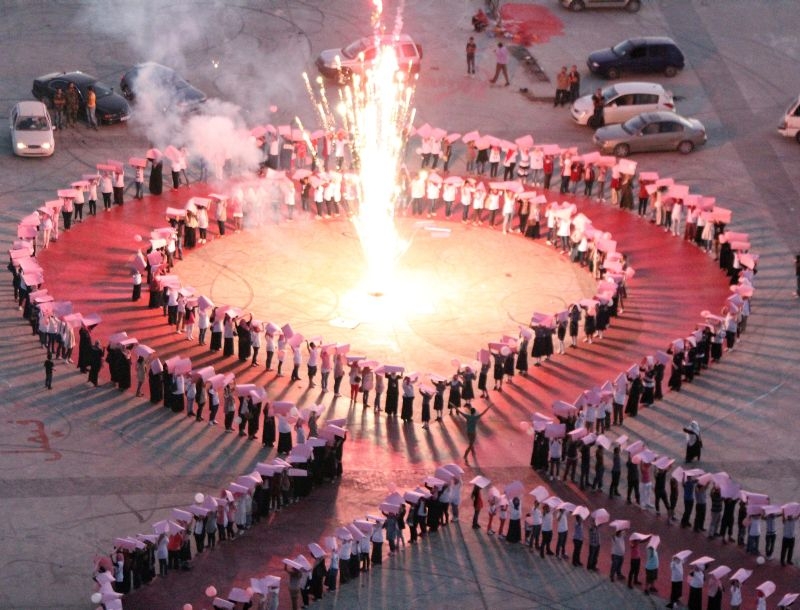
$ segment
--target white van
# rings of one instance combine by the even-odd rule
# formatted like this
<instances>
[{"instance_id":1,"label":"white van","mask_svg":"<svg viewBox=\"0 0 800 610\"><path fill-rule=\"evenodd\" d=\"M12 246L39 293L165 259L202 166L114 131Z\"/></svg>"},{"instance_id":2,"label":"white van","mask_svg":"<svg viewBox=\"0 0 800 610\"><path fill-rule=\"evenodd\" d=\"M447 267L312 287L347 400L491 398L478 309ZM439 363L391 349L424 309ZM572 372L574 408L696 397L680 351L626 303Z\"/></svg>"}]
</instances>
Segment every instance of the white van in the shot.
<instances>
[{"instance_id":1,"label":"white van","mask_svg":"<svg viewBox=\"0 0 800 610\"><path fill-rule=\"evenodd\" d=\"M798 96L789 106L778 128L780 134L787 137L794 137L800 144L800 96Z\"/></svg>"},{"instance_id":2,"label":"white van","mask_svg":"<svg viewBox=\"0 0 800 610\"><path fill-rule=\"evenodd\" d=\"M316 66L324 77L331 78L340 82L347 82L353 73L362 73L364 68L368 68L377 56L378 45L393 46L396 52L398 65L401 70L408 70L413 73L419 72L422 55L422 47L414 42L410 36L402 34L398 36L388 35L363 37L340 49L330 49L321 52L316 61Z\"/></svg>"},{"instance_id":3,"label":"white van","mask_svg":"<svg viewBox=\"0 0 800 610\"><path fill-rule=\"evenodd\" d=\"M642 113L666 110L675 111L675 106L672 92L665 90L662 85L656 83L640 82L619 82L601 89L604 101L604 108L603 117L605 125L622 123ZM592 94L583 96L575 101L571 108L571 115L574 121L581 125L588 125L593 128L600 127L594 124Z\"/></svg>"}]
</instances>

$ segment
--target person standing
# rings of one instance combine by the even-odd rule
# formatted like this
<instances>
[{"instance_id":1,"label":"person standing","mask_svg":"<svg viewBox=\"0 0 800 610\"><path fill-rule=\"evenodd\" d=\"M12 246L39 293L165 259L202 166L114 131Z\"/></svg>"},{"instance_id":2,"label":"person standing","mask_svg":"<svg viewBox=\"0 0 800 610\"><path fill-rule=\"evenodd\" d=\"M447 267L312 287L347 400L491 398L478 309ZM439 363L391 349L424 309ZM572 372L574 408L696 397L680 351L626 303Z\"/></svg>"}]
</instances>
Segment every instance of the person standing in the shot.
<instances>
[{"instance_id":1,"label":"person standing","mask_svg":"<svg viewBox=\"0 0 800 610\"><path fill-rule=\"evenodd\" d=\"M66 95L67 126L75 127L77 124L77 118L79 109L80 101L79 95L76 87L74 83L70 83L67 90Z\"/></svg>"},{"instance_id":2,"label":"person standing","mask_svg":"<svg viewBox=\"0 0 800 610\"><path fill-rule=\"evenodd\" d=\"M598 128L604 126L604 107L605 101L602 93L602 89L598 87L596 91L592 96L593 112L588 125L593 128ZM600 195L602 198L602 191Z\"/></svg>"},{"instance_id":3,"label":"person standing","mask_svg":"<svg viewBox=\"0 0 800 610\"><path fill-rule=\"evenodd\" d=\"M483 507L483 503L480 486L474 485L471 493L471 497L473 506L473 518L472 525L473 529L480 529L479 521L479 514Z\"/></svg>"},{"instance_id":4,"label":"person standing","mask_svg":"<svg viewBox=\"0 0 800 610\"><path fill-rule=\"evenodd\" d=\"M659 561L657 549L654 545L648 544L646 552L645 573L645 595L649 595L652 593L657 593L657 590L655 586L658 576Z\"/></svg>"},{"instance_id":5,"label":"person standing","mask_svg":"<svg viewBox=\"0 0 800 610\"><path fill-rule=\"evenodd\" d=\"M496 62L496 70L494 75L490 82L494 85L502 72L505 79L505 86L509 86L510 84L507 68L507 64L509 58L507 49L502 42L498 42L497 49L495 50Z\"/></svg>"},{"instance_id":6,"label":"person standing","mask_svg":"<svg viewBox=\"0 0 800 610\"><path fill-rule=\"evenodd\" d=\"M580 556L584 537L583 524L583 520L580 515L575 515L575 522L572 539L573 543L572 565L576 567L580 567L583 565L580 560Z\"/></svg>"},{"instance_id":7,"label":"person standing","mask_svg":"<svg viewBox=\"0 0 800 610\"><path fill-rule=\"evenodd\" d=\"M790 515L786 515L785 512L782 518L783 524L783 532L780 553L781 566L789 565L793 565L793 552L795 540L795 527L797 519L796 516Z\"/></svg>"},{"instance_id":8,"label":"person standing","mask_svg":"<svg viewBox=\"0 0 800 610\"><path fill-rule=\"evenodd\" d=\"M475 75L475 57L477 46L474 40L474 37L470 37L466 45L466 49L467 71L468 75Z\"/></svg>"},{"instance_id":9,"label":"person standing","mask_svg":"<svg viewBox=\"0 0 800 610\"><path fill-rule=\"evenodd\" d=\"M562 67L556 78L556 91L554 101L554 107L559 106L563 106L568 100L570 81L566 66L562 66Z\"/></svg>"},{"instance_id":10,"label":"person standing","mask_svg":"<svg viewBox=\"0 0 800 610\"><path fill-rule=\"evenodd\" d=\"M670 564L671 576L671 585L670 600L666 607L669 608L674 608L679 602L682 596L684 572L683 560L676 555L672 559Z\"/></svg>"},{"instance_id":11,"label":"person standing","mask_svg":"<svg viewBox=\"0 0 800 610\"><path fill-rule=\"evenodd\" d=\"M692 462L696 458L699 462L701 458L702 442L699 425L696 421L693 420L688 427L684 427L683 430L686 434L686 443L685 462L688 463Z\"/></svg>"},{"instance_id":12,"label":"person standing","mask_svg":"<svg viewBox=\"0 0 800 610\"><path fill-rule=\"evenodd\" d=\"M600 538L599 527L593 517L590 521L589 530L589 550L587 560L587 570L592 571L597 571L597 564L600 548Z\"/></svg>"},{"instance_id":13,"label":"person standing","mask_svg":"<svg viewBox=\"0 0 800 610\"><path fill-rule=\"evenodd\" d=\"M52 383L54 364L52 357L52 353L48 351L44 364L45 376L45 386L48 390L52 389Z\"/></svg>"},{"instance_id":14,"label":"person standing","mask_svg":"<svg viewBox=\"0 0 800 610\"><path fill-rule=\"evenodd\" d=\"M797 282L796 288L795 297L800 297L800 254L797 254L795 260L795 266L796 284Z\"/></svg>"},{"instance_id":15,"label":"person standing","mask_svg":"<svg viewBox=\"0 0 800 610\"><path fill-rule=\"evenodd\" d=\"M580 82L581 78L576 65L572 65L568 74L569 80L569 97L568 101L573 102L577 100L580 95Z\"/></svg>"},{"instance_id":16,"label":"person standing","mask_svg":"<svg viewBox=\"0 0 800 610\"><path fill-rule=\"evenodd\" d=\"M466 419L466 432L469 443L464 453L464 458L466 464L469 455L471 452L475 459L476 455L474 445L476 438L477 425L479 420L491 408L491 404L486 407L483 412L478 413L476 407L471 407L469 413L466 413L460 409L456 411ZM412 389L412 398L413 396L413 387Z\"/></svg>"},{"instance_id":17,"label":"person standing","mask_svg":"<svg viewBox=\"0 0 800 610\"><path fill-rule=\"evenodd\" d=\"M629 570L627 578L627 584L629 589L632 589L634 584L637 585L641 584L639 580L639 574L641 565L640 540L630 540L630 561Z\"/></svg>"},{"instance_id":18,"label":"person standing","mask_svg":"<svg viewBox=\"0 0 800 610\"><path fill-rule=\"evenodd\" d=\"M93 86L88 86L87 90L86 107L87 121L89 126L95 130L99 129L98 128L96 116L96 95Z\"/></svg>"},{"instance_id":19,"label":"person standing","mask_svg":"<svg viewBox=\"0 0 800 610\"><path fill-rule=\"evenodd\" d=\"M621 567L622 568L625 552L625 543L624 530L620 528L616 532L612 539L611 558L610 581L614 582L616 576L623 580L624 578Z\"/></svg>"},{"instance_id":20,"label":"person standing","mask_svg":"<svg viewBox=\"0 0 800 610\"><path fill-rule=\"evenodd\" d=\"M55 127L59 130L63 130L64 124L64 113L66 105L66 97L62 87L59 86L53 98L54 121Z\"/></svg>"},{"instance_id":21,"label":"person standing","mask_svg":"<svg viewBox=\"0 0 800 610\"><path fill-rule=\"evenodd\" d=\"M702 565L696 565L698 566L693 566L689 574L689 596L687 606L688 610L702 610L702 597L704 582L704 570Z\"/></svg>"}]
</instances>

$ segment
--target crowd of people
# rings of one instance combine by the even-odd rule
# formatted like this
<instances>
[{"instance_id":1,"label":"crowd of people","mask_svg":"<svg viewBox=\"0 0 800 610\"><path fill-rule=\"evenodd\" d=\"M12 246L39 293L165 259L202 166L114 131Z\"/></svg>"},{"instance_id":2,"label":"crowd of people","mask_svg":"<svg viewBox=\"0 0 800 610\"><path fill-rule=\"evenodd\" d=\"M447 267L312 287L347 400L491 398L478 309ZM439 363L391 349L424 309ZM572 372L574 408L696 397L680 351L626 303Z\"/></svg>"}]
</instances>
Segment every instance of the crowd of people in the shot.
<instances>
[{"instance_id":1,"label":"crowd of people","mask_svg":"<svg viewBox=\"0 0 800 610\"><path fill-rule=\"evenodd\" d=\"M566 336L575 348L582 317L585 343L602 337L611 317L621 314L626 282L632 275L623 256L603 242L612 236L596 229L572 204L546 203L555 161L559 161L562 193L576 193L582 180L584 195L604 200L608 181L612 203L633 211L634 168L588 155L523 146L479 136L467 143L467 178L438 176L436 169L443 150L447 173L455 140L422 143L422 171L407 180L407 196L398 202L399 212L438 214L441 188L446 219L460 204L462 222L495 225L496 212L502 209L503 231L538 237L541 219L546 222L547 242L569 253L575 262L589 267L599 281L597 296L550 315L537 314L517 338L489 344L477 362L459 367L453 377L433 377L421 385L423 426L428 427L432 409L440 422L445 403L452 413L475 398L474 382L484 399L489 397L487 383L491 370L497 392L516 371L527 374L528 347L537 366L557 351L564 354ZM78 183L22 222L10 258L15 297L43 346L53 356L70 362L76 345L74 333L78 329L78 366L96 386L104 357L114 382L122 391L130 387L133 356L138 396L147 380L152 401L202 420L203 405L209 404L209 425L217 424L216 413L222 403L226 432L239 425L239 434L255 440L263 413L262 443L272 447L277 430L280 454L290 455L292 430L302 447L307 425L311 437L315 412L286 409L277 414L269 408L265 393L207 369L195 372L178 358L162 363L152 351L121 334L104 349L91 336L96 318L61 310L43 285L43 272L35 259L36 250L58 237L59 217L65 231L82 219L83 193L88 193L90 215L95 214L98 184L108 210L111 199L122 205L123 173L114 162ZM705 311L702 325L617 380L584 393L585 403L554 411L565 430L558 450L547 436L544 429L536 430L532 465L541 469L541 456L554 477L563 461L574 479L580 454L581 487L588 486L591 437L604 431L661 397L664 377L675 391L731 348L746 326L757 258L749 253L748 236L724 230L730 213L668 180L643 172L639 174L639 214L714 253L736 289L719 317ZM135 256L133 300L141 295L141 273L147 272L151 307L162 307L168 322L192 341L196 329L199 343L224 354L232 357L236 345L239 359L257 367L260 348L264 347L267 371L275 367L280 376L289 350L292 360L292 381L298 381L305 356L309 385L315 385L318 371L323 392L333 372L333 394L341 396L341 382L347 374L351 400L396 416L402 394L401 419L412 422L415 378L403 376L403 368L351 359L338 345L306 341L288 327L263 324L231 308L221 311L205 297L188 293L179 283L159 281L184 251L207 239L211 205L219 236L224 235L230 209L236 231L251 208L243 192L191 200L183 210L167 212L174 230L152 241L150 251ZM268 173L282 166L293 167L296 152L273 155L274 138L268 147L266 186L280 202L293 208L297 184L302 206L316 217L337 216L340 201L349 215L357 205L356 174L321 171L329 159L312 154L312 169L295 175L295 181ZM603 489L603 446L594 438L594 489ZM686 462L698 457L702 442L698 431L689 426ZM346 142L339 136L330 147L338 170L343 170ZM749 542L750 524L787 514L770 509L746 515ZM710 475L683 472L684 505L687 483ZM503 183L482 180L488 164L490 178L497 178L501 161L504 169ZM138 197L144 180L141 163L135 169ZM659 497L659 477L668 478L655 468L656 504ZM671 490L664 507L675 516ZM628 496L642 493L629 479ZM611 466L612 489L616 494L615 467ZM160 156L148 154L155 167ZM592 172L603 167L601 177Z\"/></svg>"},{"instance_id":2,"label":"crowd of people","mask_svg":"<svg viewBox=\"0 0 800 610\"><path fill-rule=\"evenodd\" d=\"M104 603L106 610L121 606L121 596L172 572L190 570L192 557L215 549L218 542L226 544L239 538L262 521L266 522L272 513L290 507L312 493L314 489L343 475L341 465L346 433L338 420L312 432L309 438L297 444L282 458L276 458L268 463L258 463L254 471L236 478L216 496L197 494L190 506L173 509L170 518L153 524L153 533L115 538L113 551L107 556L96 557L94 579L97 585L98 603ZM279 580L269 579L269 585L262 583L264 608L276 608ZM226 608L226 600L224 604L213 607Z\"/></svg>"}]
</instances>

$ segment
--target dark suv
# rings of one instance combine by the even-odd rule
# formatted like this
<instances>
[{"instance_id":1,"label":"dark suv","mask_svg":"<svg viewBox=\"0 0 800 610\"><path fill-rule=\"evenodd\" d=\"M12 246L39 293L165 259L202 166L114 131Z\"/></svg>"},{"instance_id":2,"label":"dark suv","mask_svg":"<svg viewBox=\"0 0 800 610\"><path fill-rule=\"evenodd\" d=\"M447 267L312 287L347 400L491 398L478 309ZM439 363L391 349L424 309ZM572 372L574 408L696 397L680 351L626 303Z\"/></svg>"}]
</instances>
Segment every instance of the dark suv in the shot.
<instances>
[{"instance_id":1,"label":"dark suv","mask_svg":"<svg viewBox=\"0 0 800 610\"><path fill-rule=\"evenodd\" d=\"M643 37L623 41L613 47L592 52L587 59L587 64L591 72L614 80L623 72L662 72L669 77L675 76L679 70L683 69L685 63L683 54L672 39L665 37Z\"/></svg>"}]
</instances>

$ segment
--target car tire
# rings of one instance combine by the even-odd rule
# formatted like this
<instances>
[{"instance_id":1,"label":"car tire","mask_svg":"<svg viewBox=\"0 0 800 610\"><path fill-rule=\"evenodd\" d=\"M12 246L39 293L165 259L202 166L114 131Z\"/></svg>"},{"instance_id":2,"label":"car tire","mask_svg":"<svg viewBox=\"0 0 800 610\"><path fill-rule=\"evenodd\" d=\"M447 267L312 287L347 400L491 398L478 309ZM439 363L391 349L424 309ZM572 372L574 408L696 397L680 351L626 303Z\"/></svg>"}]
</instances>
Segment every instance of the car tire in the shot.
<instances>
[{"instance_id":1,"label":"car tire","mask_svg":"<svg viewBox=\"0 0 800 610\"><path fill-rule=\"evenodd\" d=\"M667 66L664 72L666 76L671 78L675 76L678 72L678 69L674 66Z\"/></svg>"},{"instance_id":2,"label":"car tire","mask_svg":"<svg viewBox=\"0 0 800 610\"><path fill-rule=\"evenodd\" d=\"M613 154L618 157L622 158L627 157L630 153L630 148L628 144L620 143L615 146L613 150Z\"/></svg>"},{"instance_id":3,"label":"car tire","mask_svg":"<svg viewBox=\"0 0 800 610\"><path fill-rule=\"evenodd\" d=\"M635 13L639 11L641 7L641 3L637 0L632 0L626 5L626 9L628 12Z\"/></svg>"},{"instance_id":4,"label":"car tire","mask_svg":"<svg viewBox=\"0 0 800 610\"><path fill-rule=\"evenodd\" d=\"M599 127L598 122L595 116L590 116L587 121L586 125L591 128L593 129L597 129Z\"/></svg>"},{"instance_id":5,"label":"car tire","mask_svg":"<svg viewBox=\"0 0 800 610\"><path fill-rule=\"evenodd\" d=\"M618 78L620 74L619 69L615 68L612 67L607 70L606 74L607 78L612 80Z\"/></svg>"},{"instance_id":6,"label":"car tire","mask_svg":"<svg viewBox=\"0 0 800 610\"><path fill-rule=\"evenodd\" d=\"M569 8L574 12L580 12L584 10L585 9L585 5L583 0L573 0L571 3Z\"/></svg>"},{"instance_id":7,"label":"car tire","mask_svg":"<svg viewBox=\"0 0 800 610\"><path fill-rule=\"evenodd\" d=\"M686 140L680 142L677 149L681 154L687 154L691 153L694 149L694 144L690 141Z\"/></svg>"}]
</instances>

